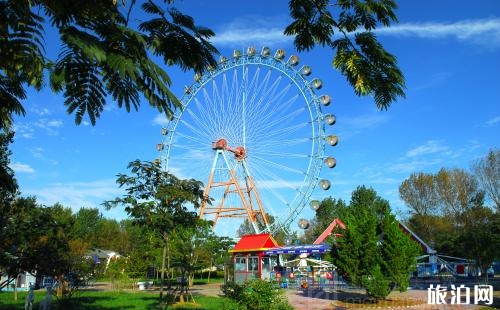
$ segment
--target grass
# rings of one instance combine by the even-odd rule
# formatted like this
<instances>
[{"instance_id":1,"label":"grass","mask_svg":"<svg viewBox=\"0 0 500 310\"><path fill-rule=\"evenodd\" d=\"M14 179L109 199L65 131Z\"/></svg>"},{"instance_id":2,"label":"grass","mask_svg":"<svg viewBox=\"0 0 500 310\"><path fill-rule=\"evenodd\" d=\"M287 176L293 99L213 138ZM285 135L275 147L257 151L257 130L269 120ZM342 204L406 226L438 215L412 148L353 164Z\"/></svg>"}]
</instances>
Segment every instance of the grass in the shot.
<instances>
[{"instance_id":1,"label":"grass","mask_svg":"<svg viewBox=\"0 0 500 310\"><path fill-rule=\"evenodd\" d=\"M159 309L158 294L143 292L127 292L105 291L82 291L63 304L58 302L56 298L53 298L52 309L62 309L85 310L89 309L102 310L135 309ZM210 310L219 310L223 308L224 298L201 296L195 296L196 304L191 303L179 304L171 306L167 309L187 309ZM0 295L0 310L24 310L24 300L27 292L18 292L18 300L14 301L14 294L11 292L2 292ZM35 303L33 309L37 309L39 303L45 296L45 291L37 291L35 294Z\"/></svg>"}]
</instances>

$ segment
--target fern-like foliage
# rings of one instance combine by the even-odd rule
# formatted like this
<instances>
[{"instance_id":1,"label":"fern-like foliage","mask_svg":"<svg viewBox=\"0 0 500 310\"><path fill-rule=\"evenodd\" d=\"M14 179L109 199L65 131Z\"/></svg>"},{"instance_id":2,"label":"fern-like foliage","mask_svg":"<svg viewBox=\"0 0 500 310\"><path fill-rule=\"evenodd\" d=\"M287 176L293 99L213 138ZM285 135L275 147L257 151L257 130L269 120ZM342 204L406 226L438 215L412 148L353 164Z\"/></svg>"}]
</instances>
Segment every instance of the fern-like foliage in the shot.
<instances>
[{"instance_id":1,"label":"fern-like foliage","mask_svg":"<svg viewBox=\"0 0 500 310\"><path fill-rule=\"evenodd\" d=\"M372 95L378 109L386 109L400 97L405 98L405 82L403 74L397 65L397 59L383 48L372 31L380 25L389 26L391 22L397 22L397 18L394 12L397 6L394 0L338 0L336 5L331 5L328 0L290 0L289 4L291 17L293 21L284 31L285 35L294 36L294 44L299 51L312 49L317 45L331 47L335 52L333 63L333 67L341 72L354 89L355 93L361 96Z\"/></svg>"},{"instance_id":2,"label":"fern-like foliage","mask_svg":"<svg viewBox=\"0 0 500 310\"><path fill-rule=\"evenodd\" d=\"M75 53L71 50L67 49L62 54L60 61L59 60L54 69L58 76L64 77L64 95L68 113L75 113L75 122L79 125L82 121L84 116L88 115L90 121L93 125L99 117L104 108L106 93L99 77L99 72L96 64L80 54Z\"/></svg>"},{"instance_id":3,"label":"fern-like foliage","mask_svg":"<svg viewBox=\"0 0 500 310\"><path fill-rule=\"evenodd\" d=\"M139 29L147 34L148 39L148 43L154 54L163 58L165 63L179 66L185 70L192 68L197 72L202 72L209 66L216 66L215 59L211 56L218 51L207 41L215 34L210 29L195 25L194 20L189 16L183 14L174 8L164 10L150 0L141 6L145 12L153 15L154 17L147 21L140 24Z\"/></svg>"},{"instance_id":4,"label":"fern-like foliage","mask_svg":"<svg viewBox=\"0 0 500 310\"><path fill-rule=\"evenodd\" d=\"M44 86L43 77L48 71L51 90L63 94L68 113L75 114L75 123L80 124L86 117L94 125L110 100L129 111L139 109L143 100L170 117L180 102L170 90L172 82L163 67L150 58L154 55L164 59L165 63L178 65L184 70L203 71L209 65L215 66L214 54L218 52L207 40L214 34L211 30L196 26L193 19L172 8L172 1L163 1L157 6L152 0L123 2L104 0L71 1L67 0L9 0L0 2L0 99L2 103L0 110L1 127L10 126L13 114L25 114L22 102L26 97L26 86L39 89ZM153 13L160 23L156 25L153 17L149 27L131 27L128 23L133 7L141 4L148 15ZM44 27L51 27L59 33L60 42L49 42L61 46L57 59L49 60L45 55Z\"/></svg>"},{"instance_id":5,"label":"fern-like foliage","mask_svg":"<svg viewBox=\"0 0 500 310\"><path fill-rule=\"evenodd\" d=\"M34 87L39 90L43 84L43 71L45 67L45 62L43 46L43 29L42 25L43 19L38 15L30 11L29 1L2 1L0 4L0 99L1 103L0 110L0 128L6 129L12 125L12 114L24 115L25 111L21 101L26 98L26 92L24 88L26 84Z\"/></svg>"}]
</instances>

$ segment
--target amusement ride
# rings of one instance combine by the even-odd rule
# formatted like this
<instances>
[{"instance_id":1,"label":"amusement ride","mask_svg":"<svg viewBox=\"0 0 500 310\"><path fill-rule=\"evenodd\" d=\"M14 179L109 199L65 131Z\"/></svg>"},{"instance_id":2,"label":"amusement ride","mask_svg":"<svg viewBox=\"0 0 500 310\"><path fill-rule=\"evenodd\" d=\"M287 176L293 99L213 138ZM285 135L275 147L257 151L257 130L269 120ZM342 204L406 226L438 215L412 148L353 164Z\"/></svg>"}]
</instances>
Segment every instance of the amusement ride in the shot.
<instances>
[{"instance_id":1,"label":"amusement ride","mask_svg":"<svg viewBox=\"0 0 500 310\"><path fill-rule=\"evenodd\" d=\"M322 81L317 78L310 78L312 71L308 65L299 66L299 58L295 55L287 56L284 50L278 49L273 53L270 48L265 47L259 52L251 46L244 53L236 49L230 59L222 56L216 67L210 67L204 75L196 74L192 85L186 86L180 104L162 131L162 141L157 146L163 169L183 179L192 178L204 183L204 200L199 212L200 217L212 221L216 226L223 218L234 218L247 219L255 233L274 232L280 229L288 230L295 221L304 230L310 223L299 215L307 205L316 210L320 204L315 190L328 190L332 184L320 174L323 167L333 168L336 164L335 158L327 154L327 147L337 145L338 137L327 132L336 120L333 114L323 112L331 103L330 95L317 93L322 87Z\"/></svg>"}]
</instances>

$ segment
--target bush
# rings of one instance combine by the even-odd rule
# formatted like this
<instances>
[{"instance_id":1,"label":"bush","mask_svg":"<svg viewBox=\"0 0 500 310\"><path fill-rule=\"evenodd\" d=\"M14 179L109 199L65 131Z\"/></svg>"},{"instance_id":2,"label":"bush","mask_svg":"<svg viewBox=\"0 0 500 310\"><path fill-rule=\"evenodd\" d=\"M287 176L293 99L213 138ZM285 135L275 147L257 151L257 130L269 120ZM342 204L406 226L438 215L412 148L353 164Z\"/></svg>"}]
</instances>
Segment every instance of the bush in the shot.
<instances>
[{"instance_id":1,"label":"bush","mask_svg":"<svg viewBox=\"0 0 500 310\"><path fill-rule=\"evenodd\" d=\"M225 285L223 289L224 294L230 299L225 305L224 309L235 310L293 310L293 307L289 304L287 300L283 295L283 290L278 289L270 282L257 279L258 280L253 280L241 285L233 283Z\"/></svg>"}]
</instances>

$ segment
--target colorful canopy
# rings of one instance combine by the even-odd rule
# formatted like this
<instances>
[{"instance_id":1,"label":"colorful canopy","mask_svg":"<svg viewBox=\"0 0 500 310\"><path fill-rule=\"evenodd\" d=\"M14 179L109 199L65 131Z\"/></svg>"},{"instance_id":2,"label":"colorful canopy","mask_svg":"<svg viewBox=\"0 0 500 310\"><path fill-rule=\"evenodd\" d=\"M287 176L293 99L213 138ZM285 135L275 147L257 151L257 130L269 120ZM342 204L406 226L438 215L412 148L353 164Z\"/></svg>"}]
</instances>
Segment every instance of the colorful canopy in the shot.
<instances>
[{"instance_id":1,"label":"colorful canopy","mask_svg":"<svg viewBox=\"0 0 500 310\"><path fill-rule=\"evenodd\" d=\"M330 246L325 244L310 244L308 245L300 245L286 246L278 247L264 251L263 254L267 255L288 254L301 254L324 253L330 251Z\"/></svg>"}]
</instances>

